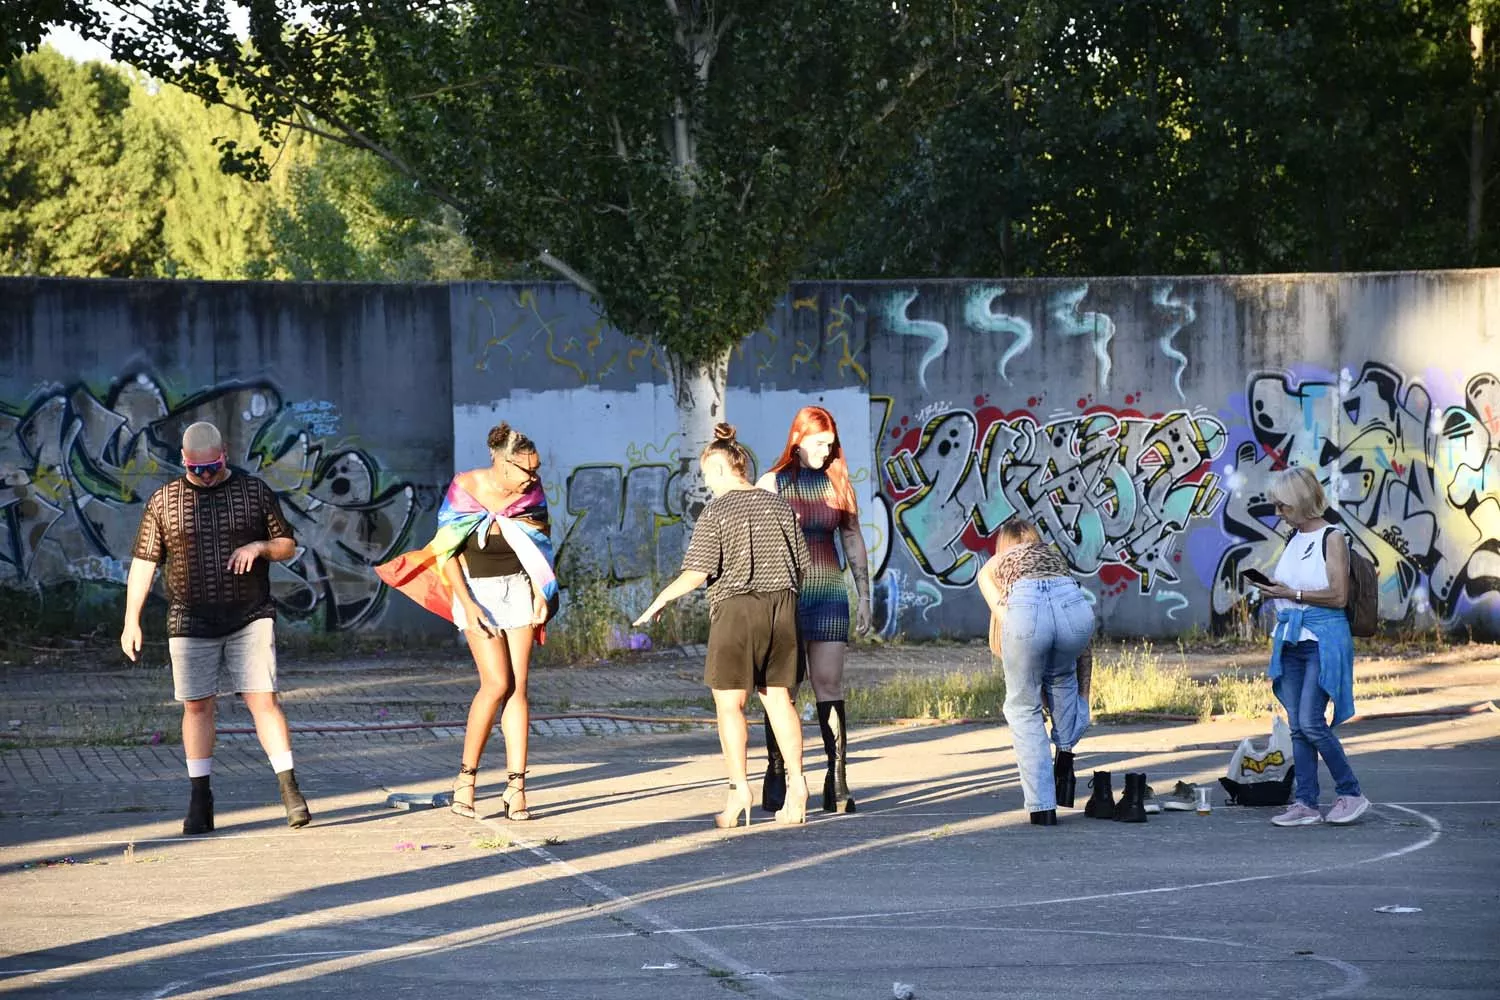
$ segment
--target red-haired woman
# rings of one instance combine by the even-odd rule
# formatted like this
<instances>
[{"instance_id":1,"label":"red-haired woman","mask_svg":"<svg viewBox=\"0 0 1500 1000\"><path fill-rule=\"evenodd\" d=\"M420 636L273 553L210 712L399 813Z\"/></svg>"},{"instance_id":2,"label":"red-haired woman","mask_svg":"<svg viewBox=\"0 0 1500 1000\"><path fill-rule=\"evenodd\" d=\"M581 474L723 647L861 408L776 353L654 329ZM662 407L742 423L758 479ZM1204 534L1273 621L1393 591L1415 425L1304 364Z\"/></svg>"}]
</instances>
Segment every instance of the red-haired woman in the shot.
<instances>
[{"instance_id":1,"label":"red-haired woman","mask_svg":"<svg viewBox=\"0 0 1500 1000\"><path fill-rule=\"evenodd\" d=\"M835 536L841 539L844 556L853 575L858 599L856 626L861 633L869 631L871 616L868 554L859 526L858 509L834 418L829 411L816 405L800 409L793 420L784 453L756 485L781 495L797 513L809 550L812 568L802 582L798 601L799 624L807 653L808 667L817 702L817 712L828 765L823 792L823 809L827 812L855 812L856 803L849 793L846 777L847 728L842 682L850 623L849 597ZM785 766L772 730L767 729L768 768L763 786L762 808L773 812L781 807L786 789Z\"/></svg>"}]
</instances>

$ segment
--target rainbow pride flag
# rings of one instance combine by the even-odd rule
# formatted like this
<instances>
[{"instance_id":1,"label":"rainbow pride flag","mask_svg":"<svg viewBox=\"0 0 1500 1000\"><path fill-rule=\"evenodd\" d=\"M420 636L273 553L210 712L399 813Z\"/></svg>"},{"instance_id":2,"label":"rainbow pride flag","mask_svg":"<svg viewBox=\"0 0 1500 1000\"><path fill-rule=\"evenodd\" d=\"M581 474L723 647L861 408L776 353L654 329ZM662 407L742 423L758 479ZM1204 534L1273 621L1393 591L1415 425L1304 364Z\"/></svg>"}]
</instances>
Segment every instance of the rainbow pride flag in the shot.
<instances>
[{"instance_id":1,"label":"rainbow pride flag","mask_svg":"<svg viewBox=\"0 0 1500 1000\"><path fill-rule=\"evenodd\" d=\"M488 536L491 525L497 525L506 542L512 547L533 584L539 587L548 601L549 619L557 613L559 592L550 537L550 520L544 492L539 484L503 510L491 511L454 479L450 484L438 514L438 531L425 547L405 553L374 568L377 576L386 584L451 623L453 595L440 571L471 533L479 532L481 539ZM545 642L545 628L537 629L537 642Z\"/></svg>"}]
</instances>

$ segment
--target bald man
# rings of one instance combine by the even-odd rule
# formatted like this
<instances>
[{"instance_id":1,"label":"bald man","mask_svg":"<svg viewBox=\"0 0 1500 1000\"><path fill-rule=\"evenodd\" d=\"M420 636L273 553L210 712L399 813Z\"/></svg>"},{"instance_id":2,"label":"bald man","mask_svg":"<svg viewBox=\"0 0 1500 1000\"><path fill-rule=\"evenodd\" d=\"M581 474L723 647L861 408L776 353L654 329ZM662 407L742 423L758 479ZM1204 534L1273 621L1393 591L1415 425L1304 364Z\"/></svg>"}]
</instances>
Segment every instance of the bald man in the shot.
<instances>
[{"instance_id":1,"label":"bald man","mask_svg":"<svg viewBox=\"0 0 1500 1000\"><path fill-rule=\"evenodd\" d=\"M240 695L254 719L257 735L276 775L289 826L299 828L310 822L310 812L296 781L288 727L277 697L274 610L269 588L269 563L293 558L297 547L274 493L262 479L230 470L221 433L212 423L197 422L185 430L181 455L185 475L157 489L146 504L133 552L120 647L134 661L143 644L140 617L158 565L164 562L168 605L168 629L175 698L184 704L183 741L192 794L182 831L190 836L214 831L211 785L217 695L228 689ZM227 674L231 685L221 686L221 673Z\"/></svg>"}]
</instances>

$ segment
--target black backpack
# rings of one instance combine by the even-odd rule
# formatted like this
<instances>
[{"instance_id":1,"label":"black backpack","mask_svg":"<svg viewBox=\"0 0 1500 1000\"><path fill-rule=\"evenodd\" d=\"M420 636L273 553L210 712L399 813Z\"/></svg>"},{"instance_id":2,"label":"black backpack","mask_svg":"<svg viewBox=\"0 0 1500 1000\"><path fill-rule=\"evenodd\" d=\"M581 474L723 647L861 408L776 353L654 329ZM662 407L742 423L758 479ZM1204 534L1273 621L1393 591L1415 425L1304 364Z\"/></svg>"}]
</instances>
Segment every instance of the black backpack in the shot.
<instances>
[{"instance_id":1,"label":"black backpack","mask_svg":"<svg viewBox=\"0 0 1500 1000\"><path fill-rule=\"evenodd\" d=\"M1349 565L1349 587L1345 610L1352 637L1373 637L1378 631L1378 575L1372 562L1354 548L1351 538L1344 532ZM1323 534L1323 551L1326 562L1328 533L1339 529L1330 527Z\"/></svg>"}]
</instances>

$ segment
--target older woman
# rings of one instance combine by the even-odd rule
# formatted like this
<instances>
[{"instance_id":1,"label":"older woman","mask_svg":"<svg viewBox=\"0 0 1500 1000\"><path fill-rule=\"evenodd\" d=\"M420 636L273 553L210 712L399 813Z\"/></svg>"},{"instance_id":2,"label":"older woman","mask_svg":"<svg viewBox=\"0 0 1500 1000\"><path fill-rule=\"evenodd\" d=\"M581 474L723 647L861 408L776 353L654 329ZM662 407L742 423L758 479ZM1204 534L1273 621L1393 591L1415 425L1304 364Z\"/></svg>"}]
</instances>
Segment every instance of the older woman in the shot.
<instances>
[{"instance_id":1,"label":"older woman","mask_svg":"<svg viewBox=\"0 0 1500 1000\"><path fill-rule=\"evenodd\" d=\"M491 429L487 437L490 466L461 472L451 482L438 516L439 530L429 545L376 568L381 579L431 611L451 621L464 633L478 672L479 685L468 714L461 765L454 787L450 809L465 818L474 818L478 766L498 713L500 717L507 762L507 786L502 796L503 816L518 821L531 818L525 795L530 717L527 684L532 643L544 641L544 625L556 610L557 595L546 501L540 482L538 450L531 439L504 423Z\"/></svg>"},{"instance_id":2,"label":"older woman","mask_svg":"<svg viewBox=\"0 0 1500 1000\"><path fill-rule=\"evenodd\" d=\"M1073 747L1089 725L1088 700L1080 694L1078 668L1097 627L1092 607L1062 556L1044 542L1034 525L1014 518L999 528L996 552L979 573L979 587L991 611L991 649L1002 659L1007 695L1003 709L1012 734L1025 804L1034 825L1055 826L1057 799L1060 788L1071 803ZM1043 712L1044 703L1049 707L1057 759L1052 758Z\"/></svg>"},{"instance_id":3,"label":"older woman","mask_svg":"<svg viewBox=\"0 0 1500 1000\"><path fill-rule=\"evenodd\" d=\"M1277 619L1268 674L1277 697L1287 711L1292 738L1295 773L1295 802L1270 822L1280 827L1314 825L1324 822L1339 825L1355 822L1370 806L1333 728L1353 715L1353 644L1346 612L1349 584L1349 552L1344 535L1323 517L1328 503L1315 473L1304 467L1294 467L1275 473L1268 493L1278 516L1294 529L1276 566L1272 584L1259 587L1264 595L1276 600ZM1325 818L1319 811L1318 756L1324 760L1335 783L1337 797ZM1326 717L1330 701L1334 706L1331 726Z\"/></svg>"}]
</instances>

